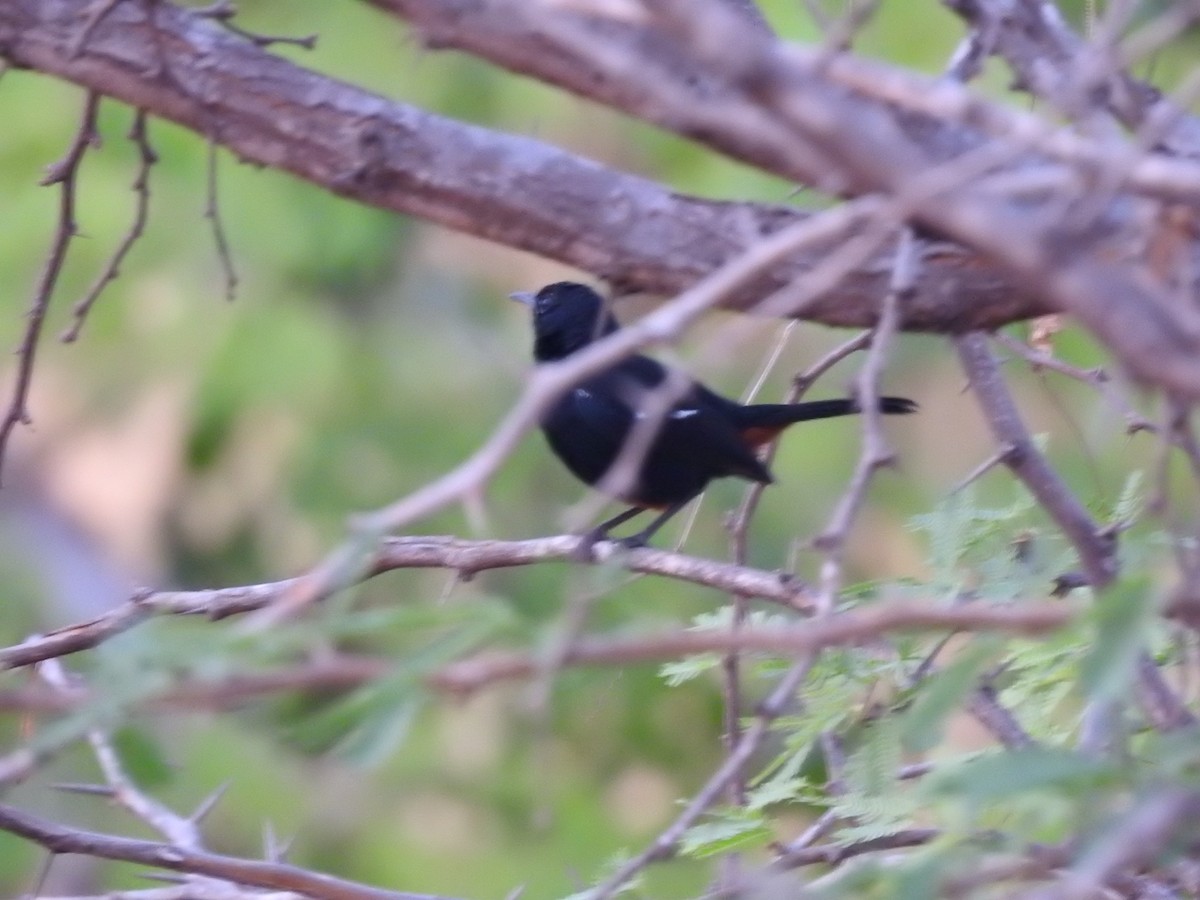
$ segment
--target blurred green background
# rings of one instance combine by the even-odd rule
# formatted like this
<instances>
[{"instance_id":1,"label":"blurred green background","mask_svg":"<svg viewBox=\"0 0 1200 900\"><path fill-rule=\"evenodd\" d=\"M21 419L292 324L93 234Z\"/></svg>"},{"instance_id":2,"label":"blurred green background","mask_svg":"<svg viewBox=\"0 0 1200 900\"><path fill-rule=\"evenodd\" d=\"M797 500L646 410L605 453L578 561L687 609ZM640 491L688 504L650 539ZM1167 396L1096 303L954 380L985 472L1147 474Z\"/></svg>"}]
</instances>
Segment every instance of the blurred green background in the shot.
<instances>
[{"instance_id":1,"label":"blurred green background","mask_svg":"<svg viewBox=\"0 0 1200 900\"><path fill-rule=\"evenodd\" d=\"M107 101L100 112L105 145L84 163L77 239L50 315L32 393L33 427L20 430L10 451L0 503L3 644L89 616L125 598L131 585L210 587L276 579L303 571L341 538L348 514L382 505L444 472L477 448L521 389L529 354L526 316L505 295L580 272L334 197L289 177L220 158L219 202L241 285L228 303L211 232L204 218L206 146L191 133L152 119L149 138L162 160L153 168L150 226L72 346L54 339L132 218L136 151L124 137L133 112ZM213 850L260 855L266 830L293 840L294 862L395 889L491 898L524 884L527 898L557 897L585 886L616 852L642 847L706 778L720 753L721 687L712 679L669 690L651 665L561 675L544 716L522 686L490 690L466 702L417 699L403 661L479 617L492 641L543 646L570 598L593 594L592 629L632 629L685 622L727 599L700 589L560 564L487 574L455 587L444 572L395 573L373 580L270 648L246 647L226 624L156 623L71 663L126 697L159 683L165 669L220 672L318 647L341 633L340 645L397 658L397 680L364 700L380 718L365 734L332 698L283 699L229 714L194 713L137 719L123 735L130 766L162 800L185 812L223 783L230 787L206 826ZM245 0L238 23L267 33L320 34L315 52L279 48L301 64L446 115L526 134L708 197L808 203L787 185L611 113L457 55L424 52L400 25L360 3ZM901 464L878 479L849 551L854 579L920 577L923 551L905 519L928 507L993 450L947 345L932 336L902 337L885 388L921 401L921 416L889 424ZM15 348L57 213L56 193L36 183L69 142L83 93L35 73L7 72L0 87L0 283L5 287L0 346ZM811 425L788 435L752 535L753 564L788 568L796 541L821 529L854 464L859 432L848 420ZM1030 374L1012 363L1023 408L1072 485L1088 498L1111 498L1148 453L1081 385ZM513 538L559 532L582 492L532 434L494 480L481 510L451 510L415 525L411 532ZM691 370L728 394L741 395L754 380L784 326L713 313L675 352ZM884 3L855 49L930 73L943 66L962 29L937 3ZM51 792L50 783L98 778L88 753L77 747L9 797L15 803L88 826L145 834L144 825L107 811L103 801ZM133 868L70 857L51 868L49 893L145 886ZM739 500L742 486L726 482L706 495L685 546L693 554L727 555L722 518ZM806 325L796 328L759 396L781 397L791 375L846 335ZM42 854L30 845L0 834L0 894L28 890ZM699 892L709 874L706 866L687 861L653 869L648 884L662 897ZM765 4L785 36L815 40L800 3ZM47 724L3 713L0 747L11 748ZM1104 360L1084 336L1061 336L1059 354L1084 367ZM811 396L842 395L857 362L837 368ZM993 476L981 490L1011 496L1005 479ZM797 571L812 574L814 554L794 553ZM994 65L985 81L999 92L1006 74ZM0 368L6 398L14 375L11 360ZM650 307L642 300L623 310L628 319ZM8 673L4 687L21 686L26 675Z\"/></svg>"}]
</instances>

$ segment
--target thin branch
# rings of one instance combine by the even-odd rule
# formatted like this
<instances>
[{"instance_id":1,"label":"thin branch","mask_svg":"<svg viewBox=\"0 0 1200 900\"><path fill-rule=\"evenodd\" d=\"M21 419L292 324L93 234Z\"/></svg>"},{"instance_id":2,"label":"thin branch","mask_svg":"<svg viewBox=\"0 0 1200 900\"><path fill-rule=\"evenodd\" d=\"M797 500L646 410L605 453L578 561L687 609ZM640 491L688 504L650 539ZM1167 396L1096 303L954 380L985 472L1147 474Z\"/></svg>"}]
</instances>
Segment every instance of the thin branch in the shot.
<instances>
[{"instance_id":1,"label":"thin branch","mask_svg":"<svg viewBox=\"0 0 1200 900\"><path fill-rule=\"evenodd\" d=\"M978 480L994 468L1009 461L1010 457L1016 452L1016 448L1009 444L1003 444L990 456L979 464L949 490L951 495L959 493Z\"/></svg>"},{"instance_id":2,"label":"thin branch","mask_svg":"<svg viewBox=\"0 0 1200 900\"><path fill-rule=\"evenodd\" d=\"M844 844L837 843L788 849L771 864L773 869L790 869L813 865L835 866L848 859L869 853L920 846L937 839L942 834L938 829L928 828L905 829L890 835Z\"/></svg>"},{"instance_id":3,"label":"thin branch","mask_svg":"<svg viewBox=\"0 0 1200 900\"><path fill-rule=\"evenodd\" d=\"M199 16L212 19L219 22L228 30L248 40L258 48L267 48L276 44L296 46L306 50L311 50L315 48L318 35L314 33L303 37L267 35L247 30L236 24L233 20L238 11L232 0L217 0L207 6L195 9L194 13Z\"/></svg>"},{"instance_id":4,"label":"thin branch","mask_svg":"<svg viewBox=\"0 0 1200 900\"><path fill-rule=\"evenodd\" d=\"M617 895L626 884L648 865L670 858L677 852L679 841L726 789L729 783L739 775L760 747L775 719L782 715L796 690L808 675L815 656L811 653L792 665L769 696L761 703L756 720L745 730L739 743L680 814L655 840L647 849L623 865L589 895L589 900L606 900Z\"/></svg>"},{"instance_id":5,"label":"thin branch","mask_svg":"<svg viewBox=\"0 0 1200 900\"><path fill-rule=\"evenodd\" d=\"M1102 531L1037 449L1023 423L984 335L973 332L954 339L960 359L985 416L997 441L1011 450L1004 461L1029 490L1074 546L1090 584L1098 590L1111 582L1117 573L1116 542L1114 535Z\"/></svg>"},{"instance_id":6,"label":"thin branch","mask_svg":"<svg viewBox=\"0 0 1200 900\"><path fill-rule=\"evenodd\" d=\"M992 336L997 343L1027 361L1034 370L1046 368L1087 384L1095 388L1115 410L1121 414L1125 422L1127 434L1132 434L1142 431L1158 431L1157 427L1149 420L1136 411L1111 377L1102 367L1083 369L1072 365L1048 353L1043 352L1003 332L996 332Z\"/></svg>"},{"instance_id":7,"label":"thin branch","mask_svg":"<svg viewBox=\"0 0 1200 900\"><path fill-rule=\"evenodd\" d=\"M1005 747L1010 750L1028 748L1035 745L1035 741L1021 725L1013 713L1000 702L997 689L986 679L972 694L967 701L967 709L975 719Z\"/></svg>"},{"instance_id":8,"label":"thin branch","mask_svg":"<svg viewBox=\"0 0 1200 900\"><path fill-rule=\"evenodd\" d=\"M194 822L177 814L140 790L125 772L108 735L96 728L88 733L88 739L106 780L112 789L112 797L134 815L156 830L172 845L193 850L203 850L203 845L199 830Z\"/></svg>"},{"instance_id":9,"label":"thin branch","mask_svg":"<svg viewBox=\"0 0 1200 900\"><path fill-rule=\"evenodd\" d=\"M288 891L266 891L256 888L240 888L224 882L214 881L203 883L190 881L185 884L170 887L113 891L98 895L82 896L48 895L36 894L36 900L307 900L305 895Z\"/></svg>"},{"instance_id":10,"label":"thin branch","mask_svg":"<svg viewBox=\"0 0 1200 900\"><path fill-rule=\"evenodd\" d=\"M969 22L975 28L992 34L994 47L1012 67L1020 87L1055 104L1074 105L1081 92L1090 89L1089 102L1099 101L1128 128L1137 130L1152 124L1164 129L1160 142L1174 154L1195 158L1200 157L1200 121L1175 105L1155 87L1134 79L1114 66L1111 58L1100 60L1097 51L1072 32L1056 6L1034 0L1001 3L945 0L946 5ZM1085 68L1091 68L1092 77L1083 77Z\"/></svg>"},{"instance_id":11,"label":"thin branch","mask_svg":"<svg viewBox=\"0 0 1200 900\"><path fill-rule=\"evenodd\" d=\"M207 168L206 182L207 186L204 217L210 221L218 258L224 274L226 301L235 300L237 284L239 280L233 263L221 216L218 195L218 172L217 143L215 138L210 138L208 145Z\"/></svg>"},{"instance_id":12,"label":"thin branch","mask_svg":"<svg viewBox=\"0 0 1200 900\"><path fill-rule=\"evenodd\" d=\"M981 249L1019 282L1075 314L1138 376L1193 398L1200 384L1200 313L1178 303L1128 261L1129 232L1138 226L1110 203L1102 221L1080 221L1063 200L1084 191L1089 175L1073 166L1065 181L1050 166L1018 173L1028 155L1024 142L1033 133L969 135L947 124L947 106L986 122L991 108L980 114L978 100L952 81L907 80L886 67L852 63L858 79L852 92L830 92L826 79L843 68L841 57L826 67L815 52L778 44L710 4L662 9L690 38L683 47L675 37L635 23L593 22L584 17L560 15L540 3L490 0L473 5L470 29L445 7L425 0L383 0L379 3L416 22L426 35L689 135L701 135L709 146L782 176L845 195L900 194L923 174L950 160L961 162L980 150L990 153L991 165L975 179L924 197L914 208L916 222ZM867 95L864 83L887 85L922 106L923 115L905 118L879 105L879 95ZM1109 171L1130 170L1129 185L1150 157L1115 140L1081 142L1093 148L1123 149ZM1036 190L1027 179L1018 192L1010 186L1022 174L1041 184ZM1039 132L1048 124L1034 117Z\"/></svg>"},{"instance_id":13,"label":"thin branch","mask_svg":"<svg viewBox=\"0 0 1200 900\"><path fill-rule=\"evenodd\" d=\"M142 591L123 604L94 619L68 626L44 635L34 635L19 644L0 649L0 670L20 667L90 649L154 616L169 615L203 616L214 621L259 610L281 599L298 585L299 578L261 584L193 591ZM361 574L362 580L397 569L438 568L453 570L466 579L484 571L553 562L574 562L579 539L574 534L515 541L469 540L449 536L399 537L382 540ZM665 577L773 602L801 612L811 610L811 596L807 586L789 574L723 563L700 557L649 548L627 551L608 541L595 545L593 557L597 564L620 567L631 572Z\"/></svg>"},{"instance_id":14,"label":"thin branch","mask_svg":"<svg viewBox=\"0 0 1200 900\"><path fill-rule=\"evenodd\" d=\"M143 233L148 217L150 195L149 184L150 169L159 159L148 141L145 110L140 109L135 112L134 121L128 136L138 149L139 157L139 167L132 186L137 198L133 222L101 272L84 295L73 307L74 322L62 334L60 338L63 342L72 342L76 340L91 309L107 285L118 277L123 260Z\"/></svg>"},{"instance_id":15,"label":"thin branch","mask_svg":"<svg viewBox=\"0 0 1200 900\"><path fill-rule=\"evenodd\" d=\"M561 661L563 665L598 666L664 661L703 652L748 652L794 654L829 646L869 642L883 633L914 630L987 631L1032 635L1054 630L1070 621L1075 611L1063 605L1029 604L1009 609L970 604L944 608L906 604L885 604L787 628L745 627L736 631L687 631L620 637L592 638L572 643ZM396 667L394 658L336 655L260 671L238 673L219 680L185 680L139 700L135 708L149 711L220 710L233 709L264 696L288 692L347 690L383 677ZM546 665L540 654L488 651L453 663L431 674L426 681L431 689L458 694L471 693L494 682L533 677ZM95 691L79 684L50 689L32 686L0 692L0 710L34 713L63 713L83 708L95 699Z\"/></svg>"},{"instance_id":16,"label":"thin branch","mask_svg":"<svg viewBox=\"0 0 1200 900\"><path fill-rule=\"evenodd\" d=\"M1198 720L1180 696L1168 682L1164 672L1147 652L1143 651L1139 656L1137 664L1137 699L1152 727L1160 731L1171 731L1194 726Z\"/></svg>"},{"instance_id":17,"label":"thin branch","mask_svg":"<svg viewBox=\"0 0 1200 900\"><path fill-rule=\"evenodd\" d=\"M0 829L36 843L57 854L77 854L144 865L154 868L214 877L240 884L294 893L319 900L447 900L430 895L383 890L285 864L242 859L173 845L91 832L49 822L7 805L0 805Z\"/></svg>"},{"instance_id":18,"label":"thin branch","mask_svg":"<svg viewBox=\"0 0 1200 900\"><path fill-rule=\"evenodd\" d=\"M947 608L897 601L876 604L864 609L829 615L798 626L745 627L735 632L717 630L672 632L623 638L592 638L575 642L563 663L569 665L621 665L675 658L703 653L726 653L732 650L787 655L801 655L834 646L862 644L891 632L937 630L992 631L1031 635L1055 630L1075 618L1076 610L1042 603L1000 608L977 604L962 604ZM501 681L529 678L538 672L539 659L527 653L489 652L451 664L431 676L430 682L439 689L468 694Z\"/></svg>"},{"instance_id":19,"label":"thin branch","mask_svg":"<svg viewBox=\"0 0 1200 900\"><path fill-rule=\"evenodd\" d=\"M10 437L17 425L32 423L28 402L36 354L46 314L63 266L70 241L78 232L75 211L78 172L84 153L97 141L96 118L100 95L89 90L76 132L66 153L60 160L49 167L41 185L60 185L59 216L47 258L37 284L28 313L25 333L18 351L19 361L12 399L0 426L0 468L5 460Z\"/></svg>"},{"instance_id":20,"label":"thin branch","mask_svg":"<svg viewBox=\"0 0 1200 900\"><path fill-rule=\"evenodd\" d=\"M338 655L321 657L301 663L233 674L219 679L196 678L179 680L163 691L140 699L134 706L136 710L156 713L175 713L195 711L213 712L237 709L264 697L288 693L345 691L376 680L395 670L397 660L381 657ZM44 687L28 686L0 692L0 711L19 711L27 714L64 713L82 709L98 699L96 690L81 685L70 685L51 690ZM67 784L58 788L78 793L113 795L111 786L79 785ZM221 796L218 790L187 818L198 824Z\"/></svg>"},{"instance_id":21,"label":"thin branch","mask_svg":"<svg viewBox=\"0 0 1200 900\"><path fill-rule=\"evenodd\" d=\"M911 230L905 227L896 249L890 289L881 306L878 323L872 331L867 357L856 381L856 396L863 420L861 453L851 480L838 502L824 530L814 541L814 547L826 555L821 570L821 583L816 603L819 613L833 608L842 583L842 558L845 542L874 475L879 469L892 463L894 457L884 438L879 396L882 373L892 341L900 324L900 305L913 288L919 269L919 246Z\"/></svg>"},{"instance_id":22,"label":"thin branch","mask_svg":"<svg viewBox=\"0 0 1200 900\"><path fill-rule=\"evenodd\" d=\"M730 652L724 656L725 688L724 731L727 754L734 754L743 736L741 697L741 661L739 652ZM865 332L835 348L794 378L782 402L797 403L819 377L843 359L869 345L871 332ZM728 526L734 564L745 565L748 558L748 538L750 525L766 484L753 483L746 489L742 501ZM790 323L785 330L746 400L750 400L780 355L794 323ZM732 596L733 610L732 630L738 632L744 623L747 611L746 604L750 597L735 592ZM744 772L738 772L732 778L729 787L731 802L744 807L746 800L746 781ZM728 854L723 864L721 885L734 885L738 880L740 864L735 854ZM769 467L778 447L778 438L763 447L762 459Z\"/></svg>"},{"instance_id":23,"label":"thin branch","mask_svg":"<svg viewBox=\"0 0 1200 900\"><path fill-rule=\"evenodd\" d=\"M1196 819L1200 812L1200 793L1173 785L1141 798L1117 826L1094 842L1079 861L1060 881L1064 895L1068 897L1091 897L1123 872L1156 858L1170 844L1180 839L1182 833L1194 833Z\"/></svg>"}]
</instances>

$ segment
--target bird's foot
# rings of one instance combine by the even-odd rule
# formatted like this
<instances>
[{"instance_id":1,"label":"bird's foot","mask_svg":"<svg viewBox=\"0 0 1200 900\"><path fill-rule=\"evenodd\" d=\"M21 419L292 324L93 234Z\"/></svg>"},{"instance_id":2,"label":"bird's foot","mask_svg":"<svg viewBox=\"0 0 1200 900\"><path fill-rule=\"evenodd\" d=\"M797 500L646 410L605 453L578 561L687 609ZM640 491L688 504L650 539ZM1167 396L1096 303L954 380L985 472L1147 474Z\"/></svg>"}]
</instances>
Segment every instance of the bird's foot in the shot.
<instances>
[{"instance_id":1,"label":"bird's foot","mask_svg":"<svg viewBox=\"0 0 1200 900\"><path fill-rule=\"evenodd\" d=\"M614 540L618 545L627 550L632 550L646 547L648 543L648 536L641 532L624 538Z\"/></svg>"},{"instance_id":2,"label":"bird's foot","mask_svg":"<svg viewBox=\"0 0 1200 900\"><path fill-rule=\"evenodd\" d=\"M594 552L594 545L607 537L606 533L600 529L592 529L582 534L578 542L569 555L574 561L584 563L591 563L595 561Z\"/></svg>"},{"instance_id":3,"label":"bird's foot","mask_svg":"<svg viewBox=\"0 0 1200 900\"><path fill-rule=\"evenodd\" d=\"M594 550L596 544L602 541L608 541L625 550L633 550L645 547L648 543L648 535L642 532L622 538L611 538L606 529L596 528L584 533L575 547L570 554L571 558L578 562L591 563L596 561Z\"/></svg>"}]
</instances>

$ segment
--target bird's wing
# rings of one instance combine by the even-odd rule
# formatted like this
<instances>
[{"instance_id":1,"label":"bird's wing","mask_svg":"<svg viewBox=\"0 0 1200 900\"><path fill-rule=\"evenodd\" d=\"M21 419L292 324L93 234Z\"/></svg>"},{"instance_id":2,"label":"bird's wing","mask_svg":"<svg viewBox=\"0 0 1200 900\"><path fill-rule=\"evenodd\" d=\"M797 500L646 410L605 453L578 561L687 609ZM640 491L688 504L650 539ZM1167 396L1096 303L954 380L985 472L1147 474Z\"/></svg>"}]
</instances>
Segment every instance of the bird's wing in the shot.
<instances>
[{"instance_id":1,"label":"bird's wing","mask_svg":"<svg viewBox=\"0 0 1200 900\"><path fill-rule=\"evenodd\" d=\"M678 447L689 454L693 461L711 469L714 475L736 475L764 483L772 480L769 472L755 454L742 435L737 414L741 408L739 404L714 392L698 382L692 381L679 398L675 400L660 426L658 444ZM625 396L667 384L667 371L661 363L644 356L633 356L611 371L626 379ZM636 409L639 403L634 397L630 403Z\"/></svg>"},{"instance_id":2,"label":"bird's wing","mask_svg":"<svg viewBox=\"0 0 1200 900\"><path fill-rule=\"evenodd\" d=\"M745 439L731 411L738 407L735 402L714 393L702 385L697 386L673 408L664 424L664 431L681 444L692 448L691 452L698 458L702 459L712 468L714 475L733 475L768 484L773 480L769 471L759 459Z\"/></svg>"}]
</instances>

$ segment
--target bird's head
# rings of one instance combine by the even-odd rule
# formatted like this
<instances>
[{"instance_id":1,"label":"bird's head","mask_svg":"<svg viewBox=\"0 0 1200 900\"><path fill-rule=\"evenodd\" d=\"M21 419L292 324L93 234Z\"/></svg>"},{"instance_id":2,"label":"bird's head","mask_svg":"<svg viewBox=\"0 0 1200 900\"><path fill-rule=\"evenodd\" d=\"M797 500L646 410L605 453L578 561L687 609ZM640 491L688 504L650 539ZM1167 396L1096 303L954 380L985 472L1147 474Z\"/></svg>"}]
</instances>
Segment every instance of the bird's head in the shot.
<instances>
[{"instance_id":1,"label":"bird's head","mask_svg":"<svg viewBox=\"0 0 1200 900\"><path fill-rule=\"evenodd\" d=\"M536 294L521 292L511 294L511 298L527 305L532 309L534 332L534 358L540 362L559 360L583 348L598 338L616 331L619 325L608 309L604 299L593 289L585 285L569 282L559 282L542 287Z\"/></svg>"}]
</instances>

